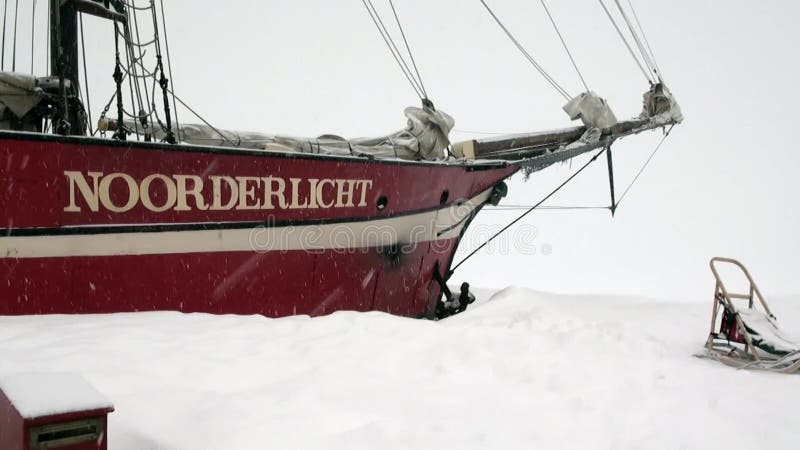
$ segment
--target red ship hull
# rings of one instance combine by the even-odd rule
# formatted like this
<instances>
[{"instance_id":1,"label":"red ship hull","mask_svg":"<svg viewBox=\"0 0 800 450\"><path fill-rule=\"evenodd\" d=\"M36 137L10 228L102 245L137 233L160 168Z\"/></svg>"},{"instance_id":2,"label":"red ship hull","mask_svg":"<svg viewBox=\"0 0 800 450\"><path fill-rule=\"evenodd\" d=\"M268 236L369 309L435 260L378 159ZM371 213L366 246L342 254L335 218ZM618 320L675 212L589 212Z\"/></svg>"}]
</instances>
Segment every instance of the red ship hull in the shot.
<instances>
[{"instance_id":1,"label":"red ship hull","mask_svg":"<svg viewBox=\"0 0 800 450\"><path fill-rule=\"evenodd\" d=\"M442 293L432 276L437 269L444 277L468 222L491 197L494 187L518 169L503 162L462 164L426 163L153 144L0 132L0 314L102 313L156 310L264 315L275 317L297 314L319 315L341 310L378 310L406 316L431 316Z\"/></svg>"}]
</instances>

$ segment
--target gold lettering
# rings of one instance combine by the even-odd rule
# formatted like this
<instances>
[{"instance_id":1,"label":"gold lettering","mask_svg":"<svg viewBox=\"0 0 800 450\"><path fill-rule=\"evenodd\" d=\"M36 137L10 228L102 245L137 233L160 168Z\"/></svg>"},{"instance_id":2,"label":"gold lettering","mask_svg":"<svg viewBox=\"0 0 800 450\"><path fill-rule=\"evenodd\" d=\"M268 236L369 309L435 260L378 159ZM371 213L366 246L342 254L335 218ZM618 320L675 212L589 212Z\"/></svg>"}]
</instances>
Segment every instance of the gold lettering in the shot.
<instances>
[{"instance_id":1,"label":"gold lettering","mask_svg":"<svg viewBox=\"0 0 800 450\"><path fill-rule=\"evenodd\" d=\"M309 208L315 209L320 208L317 199L317 186L320 179L309 179L309 187L310 185L309 192Z\"/></svg>"},{"instance_id":2,"label":"gold lettering","mask_svg":"<svg viewBox=\"0 0 800 450\"><path fill-rule=\"evenodd\" d=\"M330 185L332 188L335 185L334 180L328 179L323 179L318 183L316 191L316 199L319 205L323 208L329 208L333 207L335 203L335 199L331 200L330 203L325 203L323 198L324 194L324 189L325 185Z\"/></svg>"},{"instance_id":3,"label":"gold lettering","mask_svg":"<svg viewBox=\"0 0 800 450\"><path fill-rule=\"evenodd\" d=\"M353 207L354 205L353 200L355 184L355 180L349 180L340 179L336 180L337 188L337 198L336 207Z\"/></svg>"},{"instance_id":4,"label":"gold lettering","mask_svg":"<svg viewBox=\"0 0 800 450\"><path fill-rule=\"evenodd\" d=\"M287 209L288 205L287 205L285 193L286 185L284 178L270 176L262 178L265 185L264 192L264 198L263 209L276 209L272 199L275 197L281 209ZM277 187L273 187L273 183L277 185Z\"/></svg>"},{"instance_id":5,"label":"gold lettering","mask_svg":"<svg viewBox=\"0 0 800 450\"><path fill-rule=\"evenodd\" d=\"M239 202L236 208L238 210L249 210L261 208L261 200L256 200L255 189L260 186L261 178L255 177L242 176L236 178L239 184ZM247 202L255 200L254 204ZM253 181L255 186L251 185Z\"/></svg>"},{"instance_id":6,"label":"gold lettering","mask_svg":"<svg viewBox=\"0 0 800 450\"><path fill-rule=\"evenodd\" d=\"M193 175L173 175L177 183L177 205L175 208L176 211L190 211L192 210L187 201L187 197L191 195L194 198L196 209L204 211L208 209L208 205L206 204L202 193L204 185L203 181L199 176ZM187 185L188 180L192 180L192 188L188 190Z\"/></svg>"},{"instance_id":7,"label":"gold lettering","mask_svg":"<svg viewBox=\"0 0 800 450\"><path fill-rule=\"evenodd\" d=\"M215 211L220 210L230 210L235 206L239 198L238 190L238 186L234 178L227 176L210 176L209 178L212 180L213 196L212 204L210 209ZM231 192L227 203L223 204L222 197L222 184L223 180L227 185Z\"/></svg>"},{"instance_id":8,"label":"gold lettering","mask_svg":"<svg viewBox=\"0 0 800 450\"><path fill-rule=\"evenodd\" d=\"M359 207L363 207L367 206L366 196L368 191L372 185L372 180L357 180L356 182L360 189L361 194L360 201L357 206Z\"/></svg>"},{"instance_id":9,"label":"gold lettering","mask_svg":"<svg viewBox=\"0 0 800 450\"><path fill-rule=\"evenodd\" d=\"M229 210L282 209L306 209L356 207L367 207L368 195L373 185L373 180L347 179L287 178L271 176L264 177L211 175L207 179L211 180L211 198L209 203L204 195L204 189L207 185L206 179L197 175L180 175L150 174L139 183L130 175L123 173L113 173L106 176L99 172L63 171L69 186L69 204L64 208L64 212L81 212L84 206L96 213L102 207L118 214L132 210L140 201L147 210L160 213L172 209L176 211L208 210L217 211ZM152 183L157 180L164 184L166 196L161 205L155 205L151 190ZM115 188L112 199L112 185L119 178L128 186L128 198L122 203L124 198L120 187ZM78 198L82 198L82 205L78 206ZM154 200L161 203L160 198Z\"/></svg>"},{"instance_id":10,"label":"gold lettering","mask_svg":"<svg viewBox=\"0 0 800 450\"><path fill-rule=\"evenodd\" d=\"M140 187L140 196L142 204L149 210L155 212L163 212L173 207L176 201L176 188L173 180L165 175L159 174L151 174L142 180ZM162 181L166 189L166 200L163 206L156 206L152 201L150 193L150 188L151 184L156 178Z\"/></svg>"},{"instance_id":11,"label":"gold lettering","mask_svg":"<svg viewBox=\"0 0 800 450\"><path fill-rule=\"evenodd\" d=\"M112 173L103 178L99 184L99 197L100 201L105 208L113 212L122 213L129 211L135 207L139 200L139 192L137 183L131 176L123 173ZM122 206L118 206L113 203L110 193L110 189L112 182L117 179L122 179L128 185L128 198L126 203Z\"/></svg>"},{"instance_id":12,"label":"gold lettering","mask_svg":"<svg viewBox=\"0 0 800 450\"><path fill-rule=\"evenodd\" d=\"M303 180L299 178L289 178L292 186L292 201L289 207L291 209L304 209L308 208L308 198L304 198L302 205L299 201L300 191L300 184Z\"/></svg>"},{"instance_id":13,"label":"gold lettering","mask_svg":"<svg viewBox=\"0 0 800 450\"><path fill-rule=\"evenodd\" d=\"M69 171L64 171L64 174L67 178L69 182L69 205L63 210L66 212L80 212L81 208L76 204L75 193L76 185L85 202L92 212L99 212L99 191L98 187L100 178L104 175L99 172L87 172L92 179L93 183L93 187L89 186L86 179L81 172Z\"/></svg>"}]
</instances>

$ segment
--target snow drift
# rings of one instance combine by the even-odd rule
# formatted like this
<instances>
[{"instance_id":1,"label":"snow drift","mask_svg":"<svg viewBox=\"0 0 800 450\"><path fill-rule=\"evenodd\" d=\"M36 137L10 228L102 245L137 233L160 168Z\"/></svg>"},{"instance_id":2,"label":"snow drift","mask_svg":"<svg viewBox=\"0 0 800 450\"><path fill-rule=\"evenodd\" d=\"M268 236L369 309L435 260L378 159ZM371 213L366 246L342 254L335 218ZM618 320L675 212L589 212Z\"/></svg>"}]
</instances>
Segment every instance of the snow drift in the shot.
<instances>
[{"instance_id":1,"label":"snow drift","mask_svg":"<svg viewBox=\"0 0 800 450\"><path fill-rule=\"evenodd\" d=\"M509 287L463 314L440 322L405 319L378 313L338 313L322 318L292 317L281 319L170 313L153 313L80 316L0 317L0 372L79 372L116 405L109 424L110 447L119 450L161 449L342 448L386 449L427 448L583 448L604 449L751 448L796 449L799 420L793 410L800 401L800 377L740 371L691 356L702 349L708 326L710 303L670 303L638 298L558 296ZM795 302L770 299L783 327L793 333L800 324L800 306Z\"/></svg>"}]
</instances>

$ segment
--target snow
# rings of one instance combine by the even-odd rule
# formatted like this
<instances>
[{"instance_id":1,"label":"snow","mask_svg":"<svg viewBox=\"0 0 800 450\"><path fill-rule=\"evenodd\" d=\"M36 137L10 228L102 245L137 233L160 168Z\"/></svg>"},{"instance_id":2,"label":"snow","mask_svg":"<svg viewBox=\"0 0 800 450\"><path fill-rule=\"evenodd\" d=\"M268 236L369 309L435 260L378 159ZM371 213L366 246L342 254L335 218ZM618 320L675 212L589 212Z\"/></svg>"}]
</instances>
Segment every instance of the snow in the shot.
<instances>
[{"instance_id":1,"label":"snow","mask_svg":"<svg viewBox=\"0 0 800 450\"><path fill-rule=\"evenodd\" d=\"M800 350L800 345L783 335L779 327L777 328L772 319L762 312L754 309L744 308L740 308L738 311L746 326L753 330L759 335L761 340L772 348L787 353Z\"/></svg>"},{"instance_id":2,"label":"snow","mask_svg":"<svg viewBox=\"0 0 800 450\"><path fill-rule=\"evenodd\" d=\"M738 370L692 355L702 350L709 324L711 302L684 303L611 296L561 296L510 287L473 305L466 313L440 322L406 319L379 313L338 313L321 318L291 317L282 319L169 313L145 313L87 316L0 317L0 372L79 372L116 403L116 412L110 415L109 447L117 450L295 448L311 449L504 448L680 449L684 448L797 449L800 420L793 410L800 402L800 377ZM783 329L795 337L800 326L800 303L789 299L769 299Z\"/></svg>"},{"instance_id":3,"label":"snow","mask_svg":"<svg viewBox=\"0 0 800 450\"><path fill-rule=\"evenodd\" d=\"M78 374L74 373L17 373L13 374L0 374L0 389L10 401L22 418L29 419L80 411L109 410L113 409L113 404Z\"/></svg>"}]
</instances>

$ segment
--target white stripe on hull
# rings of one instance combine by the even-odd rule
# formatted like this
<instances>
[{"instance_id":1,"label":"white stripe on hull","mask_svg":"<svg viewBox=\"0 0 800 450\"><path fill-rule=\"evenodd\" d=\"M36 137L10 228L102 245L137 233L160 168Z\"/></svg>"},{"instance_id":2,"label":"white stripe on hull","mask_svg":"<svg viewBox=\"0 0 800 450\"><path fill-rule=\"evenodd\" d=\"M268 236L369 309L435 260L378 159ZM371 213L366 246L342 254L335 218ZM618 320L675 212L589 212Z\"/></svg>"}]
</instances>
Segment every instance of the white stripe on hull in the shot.
<instances>
[{"instance_id":1,"label":"white stripe on hull","mask_svg":"<svg viewBox=\"0 0 800 450\"><path fill-rule=\"evenodd\" d=\"M367 221L333 224L234 229L115 233L0 237L0 258L28 258L170 254L219 252L261 252L303 250L310 251L331 250L343 250L394 245L405 245L457 238L471 213L488 199L491 188L459 205L421 213Z\"/></svg>"}]
</instances>

